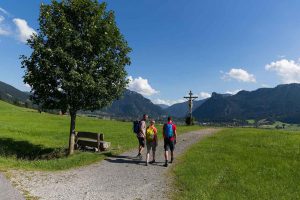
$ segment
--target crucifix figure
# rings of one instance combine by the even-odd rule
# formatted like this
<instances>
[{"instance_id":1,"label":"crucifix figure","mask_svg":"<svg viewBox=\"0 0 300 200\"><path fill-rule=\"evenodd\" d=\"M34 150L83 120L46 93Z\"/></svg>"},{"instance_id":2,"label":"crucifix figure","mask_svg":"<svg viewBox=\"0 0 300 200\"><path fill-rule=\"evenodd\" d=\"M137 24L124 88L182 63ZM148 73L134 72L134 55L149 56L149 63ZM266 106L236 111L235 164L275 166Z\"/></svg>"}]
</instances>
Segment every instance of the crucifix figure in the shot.
<instances>
[{"instance_id":1,"label":"crucifix figure","mask_svg":"<svg viewBox=\"0 0 300 200\"><path fill-rule=\"evenodd\" d=\"M189 93L189 96L183 97L188 100L189 112L189 116L191 120L192 118L192 113L193 101L198 98L197 96L193 96L193 94L191 90Z\"/></svg>"}]
</instances>

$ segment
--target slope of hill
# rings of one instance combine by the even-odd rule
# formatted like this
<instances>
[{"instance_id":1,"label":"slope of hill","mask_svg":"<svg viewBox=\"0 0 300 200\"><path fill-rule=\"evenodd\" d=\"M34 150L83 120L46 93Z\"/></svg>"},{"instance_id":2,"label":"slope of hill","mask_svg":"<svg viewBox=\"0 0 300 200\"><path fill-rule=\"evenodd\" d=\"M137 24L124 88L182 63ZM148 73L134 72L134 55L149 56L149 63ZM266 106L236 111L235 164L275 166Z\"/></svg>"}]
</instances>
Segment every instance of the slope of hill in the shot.
<instances>
[{"instance_id":1,"label":"slope of hill","mask_svg":"<svg viewBox=\"0 0 300 200\"><path fill-rule=\"evenodd\" d=\"M216 93L213 93L212 97L209 99L198 108L194 111L194 115L198 120L203 121L229 121L233 119L257 119L272 118L272 119L290 123L300 123L300 84L288 84L284 85L280 85L274 88L262 88L251 92L245 91L241 91L235 95L226 97Z\"/></svg>"},{"instance_id":2,"label":"slope of hill","mask_svg":"<svg viewBox=\"0 0 300 200\"><path fill-rule=\"evenodd\" d=\"M25 102L29 102L29 93L23 92L17 89L10 85L0 81L0 99L10 103L23 104L25 104Z\"/></svg>"},{"instance_id":3,"label":"slope of hill","mask_svg":"<svg viewBox=\"0 0 300 200\"><path fill-rule=\"evenodd\" d=\"M34 170L61 170L93 163L104 158L105 154L92 153L88 151L79 151L70 157L65 156L65 148L68 147L69 135L70 117L65 115L55 115L47 113L40 113L35 110L17 106L8 103L0 100L0 170L4 170L17 168ZM112 120L104 120L80 116L76 120L76 130L81 131L100 132L105 134L105 140L111 142L112 147L111 150L112 156L133 148L136 146L135 134L132 131L132 123ZM199 127L178 126L179 133L186 132L199 129ZM157 125L160 131L162 126ZM158 138L162 138L161 133Z\"/></svg>"},{"instance_id":4,"label":"slope of hill","mask_svg":"<svg viewBox=\"0 0 300 200\"><path fill-rule=\"evenodd\" d=\"M188 113L188 106L187 102L182 102L184 103L180 103L174 104L171 106L165 109L164 109L168 115L170 115L174 117L182 118L186 116ZM195 101L194 100L193 110L197 109L198 107L204 103L206 99L203 100Z\"/></svg>"}]
</instances>

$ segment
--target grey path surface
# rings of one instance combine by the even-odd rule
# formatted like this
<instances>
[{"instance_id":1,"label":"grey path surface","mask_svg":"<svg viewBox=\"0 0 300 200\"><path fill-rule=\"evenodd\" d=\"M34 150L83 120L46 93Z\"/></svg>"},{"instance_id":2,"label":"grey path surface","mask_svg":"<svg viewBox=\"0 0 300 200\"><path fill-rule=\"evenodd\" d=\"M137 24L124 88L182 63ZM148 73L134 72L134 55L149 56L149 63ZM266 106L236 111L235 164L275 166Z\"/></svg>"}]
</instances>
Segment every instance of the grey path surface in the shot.
<instances>
[{"instance_id":1,"label":"grey path surface","mask_svg":"<svg viewBox=\"0 0 300 200\"><path fill-rule=\"evenodd\" d=\"M163 153L163 143L161 140L157 149L157 164L146 166L144 160L140 161L134 158L137 154L136 150L129 151L119 156L114 157L110 157L103 161L96 164L78 169L60 172L22 172L18 171L12 172L13 176L13 181L19 183L19 188L28 191L30 195L44 199L62 200L77 199L87 200L112 199L167 199L169 186L166 175L168 168L163 167L164 162ZM175 156L182 153L192 144L196 142L204 136L211 134L217 131L216 129L207 129L188 133L178 136L175 154ZM145 151L143 156L145 158Z\"/></svg>"},{"instance_id":2,"label":"grey path surface","mask_svg":"<svg viewBox=\"0 0 300 200\"><path fill-rule=\"evenodd\" d=\"M0 200L22 200L24 199L20 193L14 188L10 182L6 179L4 175L0 173Z\"/></svg>"}]
</instances>

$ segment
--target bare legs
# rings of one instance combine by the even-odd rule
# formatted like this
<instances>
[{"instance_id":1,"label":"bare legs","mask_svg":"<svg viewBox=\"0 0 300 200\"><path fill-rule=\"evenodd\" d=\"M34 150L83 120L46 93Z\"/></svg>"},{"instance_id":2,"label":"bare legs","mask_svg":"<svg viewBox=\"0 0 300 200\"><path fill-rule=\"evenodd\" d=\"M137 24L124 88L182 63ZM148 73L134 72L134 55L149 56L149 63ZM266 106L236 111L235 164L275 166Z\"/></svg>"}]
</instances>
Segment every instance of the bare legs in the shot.
<instances>
[{"instance_id":1,"label":"bare legs","mask_svg":"<svg viewBox=\"0 0 300 200\"><path fill-rule=\"evenodd\" d=\"M166 162L168 159L168 151L165 151L164 155L165 157Z\"/></svg>"},{"instance_id":2,"label":"bare legs","mask_svg":"<svg viewBox=\"0 0 300 200\"><path fill-rule=\"evenodd\" d=\"M138 151L138 155L142 155L141 154L144 148L142 147L144 146L139 145Z\"/></svg>"},{"instance_id":3,"label":"bare legs","mask_svg":"<svg viewBox=\"0 0 300 200\"><path fill-rule=\"evenodd\" d=\"M168 151L166 151L164 152L165 160L165 166L168 166ZM171 151L171 164L173 162L174 156L174 151Z\"/></svg>"},{"instance_id":4,"label":"bare legs","mask_svg":"<svg viewBox=\"0 0 300 200\"><path fill-rule=\"evenodd\" d=\"M146 163L149 163L150 155L150 151L147 151L146 159ZM155 151L152 151L153 155L153 159L150 163L152 162L152 164L155 160Z\"/></svg>"}]
</instances>

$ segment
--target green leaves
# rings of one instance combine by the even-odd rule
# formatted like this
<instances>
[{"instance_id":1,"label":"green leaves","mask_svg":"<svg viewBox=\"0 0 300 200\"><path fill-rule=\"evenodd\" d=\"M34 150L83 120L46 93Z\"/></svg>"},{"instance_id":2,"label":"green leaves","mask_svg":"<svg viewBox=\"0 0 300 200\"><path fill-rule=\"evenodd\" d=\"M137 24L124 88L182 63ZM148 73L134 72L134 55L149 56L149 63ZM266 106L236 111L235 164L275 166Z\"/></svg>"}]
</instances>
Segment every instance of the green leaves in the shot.
<instances>
[{"instance_id":1,"label":"green leaves","mask_svg":"<svg viewBox=\"0 0 300 200\"><path fill-rule=\"evenodd\" d=\"M60 2L54 1L48 5L41 5L39 21L40 25L39 33L28 40L28 45L33 51L30 57L22 56L22 66L25 70L24 82L29 84L32 88L32 97L35 102L45 108L66 110L66 107L73 110L92 110L99 109L104 107L120 96L127 83L125 66L130 64L130 59L128 55L131 50L115 23L114 13L110 11L106 11L106 4L90 0L64 0Z\"/></svg>"}]
</instances>

